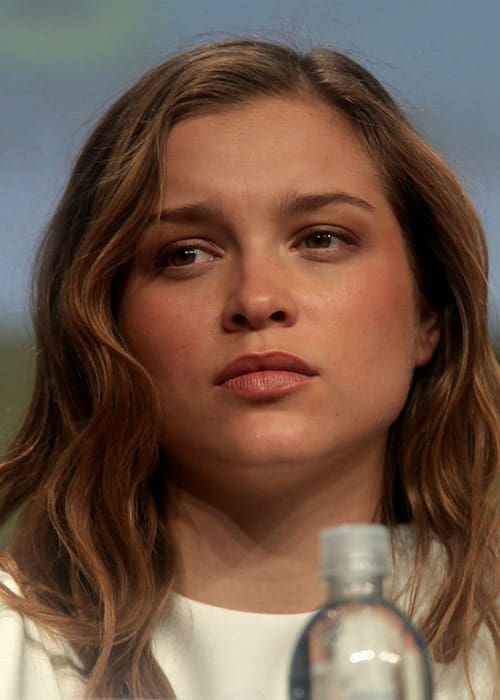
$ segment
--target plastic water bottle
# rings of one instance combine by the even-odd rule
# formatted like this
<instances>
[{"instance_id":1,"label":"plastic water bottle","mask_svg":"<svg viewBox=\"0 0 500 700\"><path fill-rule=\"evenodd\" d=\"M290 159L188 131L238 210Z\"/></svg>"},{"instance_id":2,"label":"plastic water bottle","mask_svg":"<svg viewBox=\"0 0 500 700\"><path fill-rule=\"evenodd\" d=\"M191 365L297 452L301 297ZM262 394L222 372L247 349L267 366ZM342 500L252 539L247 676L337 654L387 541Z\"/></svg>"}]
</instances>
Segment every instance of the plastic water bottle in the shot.
<instances>
[{"instance_id":1,"label":"plastic water bottle","mask_svg":"<svg viewBox=\"0 0 500 700\"><path fill-rule=\"evenodd\" d=\"M294 652L289 679L289 696L291 700L432 700L432 672L424 641L412 626L408 618L383 596L383 581L391 572L389 531L385 526L360 524L340 526L325 530L320 534L320 546L322 574L329 588L329 600L309 621L300 637Z\"/></svg>"}]
</instances>

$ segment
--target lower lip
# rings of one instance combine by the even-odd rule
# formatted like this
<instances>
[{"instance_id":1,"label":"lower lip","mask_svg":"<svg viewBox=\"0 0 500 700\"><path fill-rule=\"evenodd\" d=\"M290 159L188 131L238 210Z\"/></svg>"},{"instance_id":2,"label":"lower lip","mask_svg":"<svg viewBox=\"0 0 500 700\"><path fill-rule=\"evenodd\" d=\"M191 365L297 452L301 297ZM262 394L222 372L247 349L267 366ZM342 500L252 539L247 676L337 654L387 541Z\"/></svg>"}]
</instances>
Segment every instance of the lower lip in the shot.
<instances>
[{"instance_id":1,"label":"lower lip","mask_svg":"<svg viewBox=\"0 0 500 700\"><path fill-rule=\"evenodd\" d=\"M234 395L248 400L261 401L267 401L278 398L303 387L310 383L314 377L295 372L287 371L268 370L248 373L239 375L224 382L220 387Z\"/></svg>"}]
</instances>

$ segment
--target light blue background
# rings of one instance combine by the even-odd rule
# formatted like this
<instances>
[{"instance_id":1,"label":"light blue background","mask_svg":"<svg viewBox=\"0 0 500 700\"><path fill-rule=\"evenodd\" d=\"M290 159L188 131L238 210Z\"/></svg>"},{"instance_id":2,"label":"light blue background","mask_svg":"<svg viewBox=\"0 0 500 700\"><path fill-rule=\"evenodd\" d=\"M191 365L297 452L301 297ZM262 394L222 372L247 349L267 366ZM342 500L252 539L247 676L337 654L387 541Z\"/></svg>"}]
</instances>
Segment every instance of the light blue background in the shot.
<instances>
[{"instance_id":1,"label":"light blue background","mask_svg":"<svg viewBox=\"0 0 500 700\"><path fill-rule=\"evenodd\" d=\"M463 180L485 224L490 245L492 268L492 295L496 309L500 306L500 52L499 48L500 0L300 0L204 0L0 0L0 326L4 331L29 330L28 307L29 274L36 242L61 192L72 161L89 130L104 108L150 66L178 50L239 33L293 42L301 48L322 43L345 51L368 67L400 101L428 140L444 154Z\"/></svg>"}]
</instances>

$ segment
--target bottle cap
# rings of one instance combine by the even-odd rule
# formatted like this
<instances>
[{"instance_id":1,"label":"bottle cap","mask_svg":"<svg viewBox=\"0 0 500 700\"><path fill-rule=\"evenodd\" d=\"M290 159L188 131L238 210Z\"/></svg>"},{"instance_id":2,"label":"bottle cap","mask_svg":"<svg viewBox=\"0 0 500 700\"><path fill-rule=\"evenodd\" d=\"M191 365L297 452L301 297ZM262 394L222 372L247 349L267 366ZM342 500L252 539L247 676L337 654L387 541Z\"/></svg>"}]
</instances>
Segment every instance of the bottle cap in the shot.
<instances>
[{"instance_id":1,"label":"bottle cap","mask_svg":"<svg viewBox=\"0 0 500 700\"><path fill-rule=\"evenodd\" d=\"M320 534L320 546L321 574L323 578L337 577L346 577L354 575L369 575L386 576L390 574L392 569L391 564L389 531L386 526L374 524L350 524L333 527L323 530Z\"/></svg>"}]
</instances>

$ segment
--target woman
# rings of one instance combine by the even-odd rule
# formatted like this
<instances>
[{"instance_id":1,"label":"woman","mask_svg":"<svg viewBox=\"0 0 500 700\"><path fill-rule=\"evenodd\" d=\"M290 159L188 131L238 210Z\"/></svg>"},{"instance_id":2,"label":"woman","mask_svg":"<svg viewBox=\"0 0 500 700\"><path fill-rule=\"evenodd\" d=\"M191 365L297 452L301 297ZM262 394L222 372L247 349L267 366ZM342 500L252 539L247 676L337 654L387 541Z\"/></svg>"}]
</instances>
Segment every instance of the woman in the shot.
<instances>
[{"instance_id":1,"label":"woman","mask_svg":"<svg viewBox=\"0 0 500 700\"><path fill-rule=\"evenodd\" d=\"M396 572L391 591L423 630L435 661L438 698L492 698L496 687L495 651L500 648L495 572L498 537L494 483L498 460L496 412L498 370L488 339L485 237L471 204L442 159L421 140L382 86L363 68L339 53L322 49L303 55L277 44L237 39L204 47L176 57L148 73L110 108L85 145L40 251L35 309L38 378L29 412L1 470L3 520L22 507L17 536L2 560L5 604L0 635L12 648L4 675L14 697L129 697L284 698L288 658L299 628L324 597L317 580L316 541L319 529L341 522L378 521L392 526Z\"/></svg>"}]
</instances>

